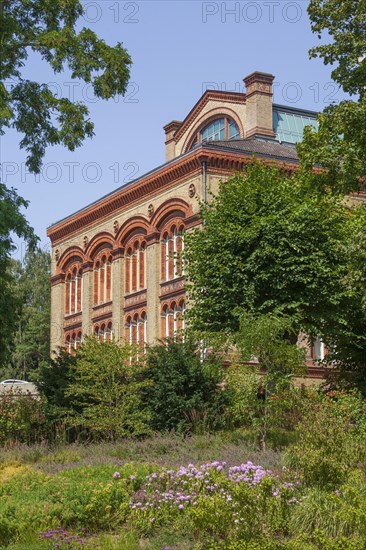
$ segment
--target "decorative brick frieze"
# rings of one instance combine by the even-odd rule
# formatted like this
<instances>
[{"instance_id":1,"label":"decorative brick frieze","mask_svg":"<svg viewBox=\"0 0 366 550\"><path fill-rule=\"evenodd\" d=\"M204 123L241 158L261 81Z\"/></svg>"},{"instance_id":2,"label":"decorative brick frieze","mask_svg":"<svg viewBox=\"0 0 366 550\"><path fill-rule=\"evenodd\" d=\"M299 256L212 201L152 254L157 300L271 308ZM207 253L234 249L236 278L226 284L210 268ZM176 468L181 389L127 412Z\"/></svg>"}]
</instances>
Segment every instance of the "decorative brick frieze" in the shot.
<instances>
[{"instance_id":1,"label":"decorative brick frieze","mask_svg":"<svg viewBox=\"0 0 366 550\"><path fill-rule=\"evenodd\" d=\"M80 326L81 328L82 318L82 314L83 313L79 312L71 315L67 315L64 320L64 326L65 330L66 328L71 329L69 328Z\"/></svg>"},{"instance_id":2,"label":"decorative brick frieze","mask_svg":"<svg viewBox=\"0 0 366 550\"><path fill-rule=\"evenodd\" d=\"M124 310L126 311L132 308L141 307L146 304L147 300L147 293L146 289L144 289L125 296L124 305Z\"/></svg>"},{"instance_id":3,"label":"decorative brick frieze","mask_svg":"<svg viewBox=\"0 0 366 550\"><path fill-rule=\"evenodd\" d=\"M106 317L111 315L112 311L113 302L109 300L109 302L97 305L94 305L92 309L93 309L92 318L95 321Z\"/></svg>"},{"instance_id":4,"label":"decorative brick frieze","mask_svg":"<svg viewBox=\"0 0 366 550\"><path fill-rule=\"evenodd\" d=\"M160 284L160 293L161 299L174 295L184 293L185 285L185 277L181 277L176 279L164 282Z\"/></svg>"}]
</instances>

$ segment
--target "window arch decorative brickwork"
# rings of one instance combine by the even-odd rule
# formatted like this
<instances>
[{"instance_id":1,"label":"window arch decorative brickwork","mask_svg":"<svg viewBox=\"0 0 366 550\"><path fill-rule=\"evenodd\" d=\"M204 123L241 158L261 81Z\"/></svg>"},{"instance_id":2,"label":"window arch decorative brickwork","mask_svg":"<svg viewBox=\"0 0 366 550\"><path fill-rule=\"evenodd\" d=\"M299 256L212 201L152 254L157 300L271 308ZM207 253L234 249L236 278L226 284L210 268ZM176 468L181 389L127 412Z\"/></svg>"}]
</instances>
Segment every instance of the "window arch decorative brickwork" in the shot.
<instances>
[{"instance_id":1,"label":"window arch decorative brickwork","mask_svg":"<svg viewBox=\"0 0 366 550\"><path fill-rule=\"evenodd\" d=\"M111 301L112 297L112 257L109 251L103 251L94 259L93 282L93 304L96 305Z\"/></svg>"},{"instance_id":2,"label":"window arch decorative brickwork","mask_svg":"<svg viewBox=\"0 0 366 550\"><path fill-rule=\"evenodd\" d=\"M196 132L191 139L187 150L190 150L200 144L212 141L219 141L236 139L240 138L240 130L238 124L229 116L218 115L207 121L207 119Z\"/></svg>"},{"instance_id":3,"label":"window arch decorative brickwork","mask_svg":"<svg viewBox=\"0 0 366 550\"><path fill-rule=\"evenodd\" d=\"M76 330L71 332L67 332L65 335L65 348L68 353L73 355L77 349L81 346L82 342L82 334L81 330Z\"/></svg>"},{"instance_id":4,"label":"window arch decorative brickwork","mask_svg":"<svg viewBox=\"0 0 366 550\"><path fill-rule=\"evenodd\" d=\"M183 275L182 254L184 247L184 225L181 220L177 220L171 223L162 233L161 248L161 278L162 282L174 279Z\"/></svg>"},{"instance_id":5,"label":"window arch decorative brickwork","mask_svg":"<svg viewBox=\"0 0 366 550\"><path fill-rule=\"evenodd\" d=\"M163 339L168 338L176 338L184 332L185 328L185 322L184 315L186 307L184 298L177 300L173 300L169 303L165 303L162 305L161 316L161 335Z\"/></svg>"},{"instance_id":6,"label":"window arch decorative brickwork","mask_svg":"<svg viewBox=\"0 0 366 550\"><path fill-rule=\"evenodd\" d=\"M65 277L65 315L73 314L81 311L82 307L82 269L80 263L76 263L69 266L66 272Z\"/></svg>"},{"instance_id":7,"label":"window arch decorative brickwork","mask_svg":"<svg viewBox=\"0 0 366 550\"><path fill-rule=\"evenodd\" d=\"M105 321L107 322L102 322L95 325L94 328L94 337L101 342L109 341L113 339L113 326L112 321Z\"/></svg>"},{"instance_id":8,"label":"window arch decorative brickwork","mask_svg":"<svg viewBox=\"0 0 366 550\"><path fill-rule=\"evenodd\" d=\"M145 238L141 237L129 242L126 247L125 264L125 293L131 293L146 288L146 243Z\"/></svg>"},{"instance_id":9,"label":"window arch decorative brickwork","mask_svg":"<svg viewBox=\"0 0 366 550\"><path fill-rule=\"evenodd\" d=\"M131 313L126 316L125 329L125 343L132 345L138 345L141 347L145 347L147 340L147 314L145 310L144 311Z\"/></svg>"}]
</instances>

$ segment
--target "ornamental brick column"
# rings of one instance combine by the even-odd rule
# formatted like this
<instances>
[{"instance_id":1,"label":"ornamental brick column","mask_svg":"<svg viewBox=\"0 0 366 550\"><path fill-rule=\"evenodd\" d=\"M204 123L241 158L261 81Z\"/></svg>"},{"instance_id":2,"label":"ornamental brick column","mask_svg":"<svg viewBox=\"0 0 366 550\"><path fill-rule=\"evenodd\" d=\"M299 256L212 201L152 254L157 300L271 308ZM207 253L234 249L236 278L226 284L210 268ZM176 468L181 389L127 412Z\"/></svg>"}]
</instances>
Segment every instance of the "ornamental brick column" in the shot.
<instances>
[{"instance_id":1,"label":"ornamental brick column","mask_svg":"<svg viewBox=\"0 0 366 550\"><path fill-rule=\"evenodd\" d=\"M147 341L150 345L156 343L157 339L161 337L160 316L160 302L159 298L160 292L160 241L159 234L153 234L148 236L147 243L146 280L147 282L147 313L148 317L147 324Z\"/></svg>"},{"instance_id":2,"label":"ornamental brick column","mask_svg":"<svg viewBox=\"0 0 366 550\"><path fill-rule=\"evenodd\" d=\"M113 337L116 342L120 341L123 337L124 332L123 329L124 325L123 316L123 303L125 290L124 249L120 248L113 251L112 278L112 313L113 333Z\"/></svg>"},{"instance_id":3,"label":"ornamental brick column","mask_svg":"<svg viewBox=\"0 0 366 550\"><path fill-rule=\"evenodd\" d=\"M82 267L82 331L83 335L90 336L93 334L92 317L93 295L93 262L85 262Z\"/></svg>"},{"instance_id":4,"label":"ornamental brick column","mask_svg":"<svg viewBox=\"0 0 366 550\"><path fill-rule=\"evenodd\" d=\"M57 356L59 348L64 346L64 325L65 303L65 288L64 275L56 275L51 278L51 315L50 338L50 346L51 356L53 357Z\"/></svg>"},{"instance_id":5,"label":"ornamental brick column","mask_svg":"<svg viewBox=\"0 0 366 550\"><path fill-rule=\"evenodd\" d=\"M245 128L245 137L255 136L274 137L273 126L272 103L272 83L275 77L271 74L260 72L254 72L243 79L246 87L246 105Z\"/></svg>"}]
</instances>

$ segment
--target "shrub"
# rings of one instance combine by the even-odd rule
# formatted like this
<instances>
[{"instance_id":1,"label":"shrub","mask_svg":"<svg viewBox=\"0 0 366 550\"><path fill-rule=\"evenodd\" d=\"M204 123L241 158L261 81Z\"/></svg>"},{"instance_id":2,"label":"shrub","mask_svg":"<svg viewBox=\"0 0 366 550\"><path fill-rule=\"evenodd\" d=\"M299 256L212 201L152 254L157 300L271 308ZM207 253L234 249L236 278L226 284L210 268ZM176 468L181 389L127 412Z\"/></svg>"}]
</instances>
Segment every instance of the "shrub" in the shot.
<instances>
[{"instance_id":1,"label":"shrub","mask_svg":"<svg viewBox=\"0 0 366 550\"><path fill-rule=\"evenodd\" d=\"M76 354L76 360L74 366L73 383L68 386L65 395L69 398L73 416L70 423L80 432L84 431L84 437L96 439L100 438L114 440L118 438L134 436L142 436L149 433L149 413L147 408L143 406L141 396L147 382L140 379L143 366L132 358L133 351L130 346L121 346L112 341L106 342L100 342L92 338L86 340Z\"/></svg>"},{"instance_id":2,"label":"shrub","mask_svg":"<svg viewBox=\"0 0 366 550\"><path fill-rule=\"evenodd\" d=\"M45 414L44 402L37 397L30 394L25 394L18 390L14 389L0 396L0 444L18 442L30 444L41 439L45 436L47 429Z\"/></svg>"},{"instance_id":3,"label":"shrub","mask_svg":"<svg viewBox=\"0 0 366 550\"><path fill-rule=\"evenodd\" d=\"M146 406L151 410L151 426L157 430L175 430L182 431L199 429L203 426L208 429L219 428L223 422L223 416L228 397L227 391L220 386L223 379L223 372L220 359L215 354L211 354L202 362L195 343L191 339L184 342L168 340L165 345L157 345L148 349L146 357L146 367L145 376L148 383L144 390L144 398Z\"/></svg>"},{"instance_id":4,"label":"shrub","mask_svg":"<svg viewBox=\"0 0 366 550\"><path fill-rule=\"evenodd\" d=\"M350 471L364 462L366 457L365 451L366 429L366 408L360 396L356 393L334 392L332 397L322 396L309 402L303 417L296 428L298 442L291 446L285 456L285 460L288 465L298 470L303 476L306 484L324 487L338 488L341 483L345 482Z\"/></svg>"}]
</instances>

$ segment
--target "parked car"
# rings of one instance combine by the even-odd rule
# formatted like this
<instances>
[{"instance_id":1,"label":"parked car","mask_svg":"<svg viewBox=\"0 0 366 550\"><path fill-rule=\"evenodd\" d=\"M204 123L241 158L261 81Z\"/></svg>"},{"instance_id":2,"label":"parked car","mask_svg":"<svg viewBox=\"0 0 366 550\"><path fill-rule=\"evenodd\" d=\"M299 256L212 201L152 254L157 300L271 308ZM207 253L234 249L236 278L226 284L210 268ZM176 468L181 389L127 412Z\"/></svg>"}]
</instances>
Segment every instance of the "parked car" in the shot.
<instances>
[{"instance_id":1,"label":"parked car","mask_svg":"<svg viewBox=\"0 0 366 550\"><path fill-rule=\"evenodd\" d=\"M11 393L15 395L22 395L27 394L38 397L39 393L36 387L33 383L22 380L16 379L8 379L0 382L0 395L5 395Z\"/></svg>"},{"instance_id":2,"label":"parked car","mask_svg":"<svg viewBox=\"0 0 366 550\"><path fill-rule=\"evenodd\" d=\"M23 380L13 379L9 379L7 380L1 381L0 384L29 384L29 382Z\"/></svg>"}]
</instances>

